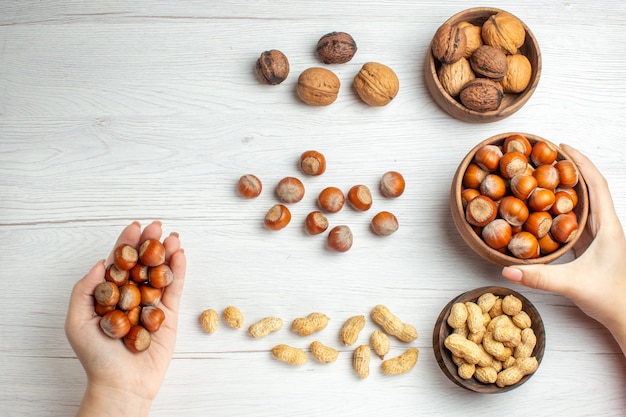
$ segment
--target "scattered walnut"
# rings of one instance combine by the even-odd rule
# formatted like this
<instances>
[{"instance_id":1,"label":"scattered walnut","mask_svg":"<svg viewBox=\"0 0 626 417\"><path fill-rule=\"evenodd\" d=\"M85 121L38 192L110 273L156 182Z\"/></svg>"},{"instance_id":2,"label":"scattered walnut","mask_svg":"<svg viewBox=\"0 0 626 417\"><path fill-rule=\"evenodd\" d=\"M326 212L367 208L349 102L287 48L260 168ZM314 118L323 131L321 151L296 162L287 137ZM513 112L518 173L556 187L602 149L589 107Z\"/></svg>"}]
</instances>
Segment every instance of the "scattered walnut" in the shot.
<instances>
[{"instance_id":1,"label":"scattered walnut","mask_svg":"<svg viewBox=\"0 0 626 417\"><path fill-rule=\"evenodd\" d=\"M397 76L393 70L387 66L376 62L368 62L363 65L361 69L354 78L353 85L360 98L366 103L373 106L382 106L386 105L394 99L399 90L399 81Z\"/></svg>"},{"instance_id":2,"label":"scattered walnut","mask_svg":"<svg viewBox=\"0 0 626 417\"><path fill-rule=\"evenodd\" d=\"M315 67L307 69L300 74L297 85L296 91L301 100L307 104L315 106L325 106L331 104L336 100L340 86L340 80L333 72L324 68Z\"/></svg>"},{"instance_id":3,"label":"scattered walnut","mask_svg":"<svg viewBox=\"0 0 626 417\"><path fill-rule=\"evenodd\" d=\"M288 76L290 69L287 57L280 50L270 50L262 53L256 62L256 72L260 80L266 84L275 85L282 83Z\"/></svg>"},{"instance_id":4,"label":"scattered walnut","mask_svg":"<svg viewBox=\"0 0 626 417\"><path fill-rule=\"evenodd\" d=\"M321 37L317 44L316 52L319 58L326 64L340 64L348 62L353 58L357 50L357 45L351 35L343 32L331 32Z\"/></svg>"}]
</instances>

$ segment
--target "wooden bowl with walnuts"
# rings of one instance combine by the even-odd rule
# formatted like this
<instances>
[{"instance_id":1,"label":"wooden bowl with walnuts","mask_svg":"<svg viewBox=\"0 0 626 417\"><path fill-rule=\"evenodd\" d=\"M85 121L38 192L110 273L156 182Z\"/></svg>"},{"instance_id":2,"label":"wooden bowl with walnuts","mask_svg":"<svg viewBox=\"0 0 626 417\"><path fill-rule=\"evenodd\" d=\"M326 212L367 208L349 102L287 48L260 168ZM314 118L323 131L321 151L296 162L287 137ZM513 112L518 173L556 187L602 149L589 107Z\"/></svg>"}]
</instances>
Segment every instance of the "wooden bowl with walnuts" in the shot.
<instances>
[{"instance_id":1,"label":"wooden bowl with walnuts","mask_svg":"<svg viewBox=\"0 0 626 417\"><path fill-rule=\"evenodd\" d=\"M465 10L451 17L440 26L433 37L426 57L424 70L426 85L434 100L445 112L462 121L473 123L487 123L504 119L519 110L531 97L539 82L541 71L541 54L537 40L527 26L519 19L506 11L495 8L479 7Z\"/></svg>"},{"instance_id":2,"label":"wooden bowl with walnuts","mask_svg":"<svg viewBox=\"0 0 626 417\"><path fill-rule=\"evenodd\" d=\"M515 291L504 287L491 286L474 289L463 293L452 299L442 310L435 323L432 342L434 351L439 367L449 380L462 388L479 393L500 393L514 389L527 382L537 370L542 360L545 349L545 328L538 310L526 297Z\"/></svg>"},{"instance_id":3,"label":"wooden bowl with walnuts","mask_svg":"<svg viewBox=\"0 0 626 417\"><path fill-rule=\"evenodd\" d=\"M546 264L554 261L572 249L582 234L588 218L589 206L588 191L584 179L571 159L564 151L549 141L533 134L510 132L493 136L479 143L467 154L458 167L452 182L449 199L453 221L463 240L482 258L498 265Z\"/></svg>"}]
</instances>

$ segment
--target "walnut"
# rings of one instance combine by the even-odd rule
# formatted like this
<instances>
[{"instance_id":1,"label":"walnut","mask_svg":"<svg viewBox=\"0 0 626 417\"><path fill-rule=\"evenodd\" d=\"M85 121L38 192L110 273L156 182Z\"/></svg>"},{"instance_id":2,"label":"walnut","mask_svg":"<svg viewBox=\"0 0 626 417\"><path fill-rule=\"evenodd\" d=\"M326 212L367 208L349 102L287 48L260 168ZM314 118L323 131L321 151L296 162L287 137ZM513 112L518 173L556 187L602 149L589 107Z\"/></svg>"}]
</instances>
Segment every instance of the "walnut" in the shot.
<instances>
[{"instance_id":1,"label":"walnut","mask_svg":"<svg viewBox=\"0 0 626 417\"><path fill-rule=\"evenodd\" d=\"M489 17L482 27L482 36L485 43L499 49L508 54L516 54L519 48L524 44L526 33L523 23L514 16L507 12L501 11Z\"/></svg>"},{"instance_id":2,"label":"walnut","mask_svg":"<svg viewBox=\"0 0 626 417\"><path fill-rule=\"evenodd\" d=\"M270 50L262 53L256 62L255 66L257 75L261 81L267 84L274 85L279 84L287 78L290 70L288 59L280 50Z\"/></svg>"},{"instance_id":3,"label":"walnut","mask_svg":"<svg viewBox=\"0 0 626 417\"><path fill-rule=\"evenodd\" d=\"M455 97L459 94L462 88L466 83L475 78L475 75L468 60L464 57L454 63L450 64L442 64L438 71L438 78L444 89L450 96Z\"/></svg>"},{"instance_id":4,"label":"walnut","mask_svg":"<svg viewBox=\"0 0 626 417\"><path fill-rule=\"evenodd\" d=\"M433 56L442 63L448 64L458 61L462 56L463 58L466 49L467 39L464 31L463 31L455 25L454 26L447 23L445 23L438 28L433 38L431 46Z\"/></svg>"},{"instance_id":5,"label":"walnut","mask_svg":"<svg viewBox=\"0 0 626 417\"><path fill-rule=\"evenodd\" d=\"M530 62L527 57L521 54L516 54L514 55L507 55L508 66L508 70L505 76L501 82L504 93L519 93L526 89L530 82L532 71L532 67Z\"/></svg>"},{"instance_id":6,"label":"walnut","mask_svg":"<svg viewBox=\"0 0 626 417\"><path fill-rule=\"evenodd\" d=\"M478 26L466 21L457 23L457 27L461 29L465 33L466 37L466 49L464 55L465 58L469 58L475 50L479 48L483 44L482 35L482 27Z\"/></svg>"},{"instance_id":7,"label":"walnut","mask_svg":"<svg viewBox=\"0 0 626 417\"><path fill-rule=\"evenodd\" d=\"M484 112L497 110L501 103L503 96L503 92L499 84L492 80L484 78L476 78L465 85L460 93L460 101L468 109L480 112Z\"/></svg>"},{"instance_id":8,"label":"walnut","mask_svg":"<svg viewBox=\"0 0 626 417\"><path fill-rule=\"evenodd\" d=\"M353 58L357 50L357 45L351 35L343 32L331 32L321 37L317 44L316 52L319 58L326 64L340 64L348 62Z\"/></svg>"},{"instance_id":9,"label":"walnut","mask_svg":"<svg viewBox=\"0 0 626 417\"><path fill-rule=\"evenodd\" d=\"M361 99L366 103L373 106L382 106L386 105L394 99L399 90L399 81L397 76L392 69L382 64L375 62L369 62L364 64L353 80L353 87Z\"/></svg>"},{"instance_id":10,"label":"walnut","mask_svg":"<svg viewBox=\"0 0 626 417\"><path fill-rule=\"evenodd\" d=\"M497 81L501 80L507 74L508 64L506 56L502 51L494 47L487 45L482 45L474 52L470 58L470 63L473 69L476 73L485 77L493 79Z\"/></svg>"},{"instance_id":11,"label":"walnut","mask_svg":"<svg viewBox=\"0 0 626 417\"><path fill-rule=\"evenodd\" d=\"M307 69L300 74L296 89L297 94L304 103L315 106L325 106L332 103L336 100L340 86L340 80L333 72L324 68L313 67Z\"/></svg>"}]
</instances>

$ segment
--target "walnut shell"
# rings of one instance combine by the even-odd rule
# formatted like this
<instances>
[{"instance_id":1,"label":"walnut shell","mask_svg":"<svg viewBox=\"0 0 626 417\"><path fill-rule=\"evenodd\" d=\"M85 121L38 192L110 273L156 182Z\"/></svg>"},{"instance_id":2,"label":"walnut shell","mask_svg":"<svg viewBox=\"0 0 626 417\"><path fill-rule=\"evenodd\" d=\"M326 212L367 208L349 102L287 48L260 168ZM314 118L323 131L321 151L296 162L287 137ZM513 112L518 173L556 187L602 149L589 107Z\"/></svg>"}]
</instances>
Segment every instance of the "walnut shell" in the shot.
<instances>
[{"instance_id":1,"label":"walnut shell","mask_svg":"<svg viewBox=\"0 0 626 417\"><path fill-rule=\"evenodd\" d=\"M502 102L503 92L499 84L492 80L484 78L476 78L465 85L461 91L459 97L462 104L468 109L480 112L484 112L497 110Z\"/></svg>"},{"instance_id":2,"label":"walnut shell","mask_svg":"<svg viewBox=\"0 0 626 417\"><path fill-rule=\"evenodd\" d=\"M433 56L442 63L449 64L457 61L464 56L467 44L467 39L464 31L457 26L445 23L438 28L433 38L431 46Z\"/></svg>"},{"instance_id":3,"label":"walnut shell","mask_svg":"<svg viewBox=\"0 0 626 417\"><path fill-rule=\"evenodd\" d=\"M394 99L399 90L399 81L397 76L393 70L387 66L376 62L369 62L364 64L354 78L353 83L354 89L362 100L366 103L373 106L382 106L386 105Z\"/></svg>"},{"instance_id":4,"label":"walnut shell","mask_svg":"<svg viewBox=\"0 0 626 417\"><path fill-rule=\"evenodd\" d=\"M466 37L466 49L464 55L465 58L469 58L475 50L476 50L483 44L482 33L482 27L478 26L466 21L457 23L457 27L461 29L465 33Z\"/></svg>"},{"instance_id":5,"label":"walnut shell","mask_svg":"<svg viewBox=\"0 0 626 417\"><path fill-rule=\"evenodd\" d=\"M450 96L455 97L459 94L463 86L476 77L468 60L464 57L459 60L451 64L442 64L438 71L438 78L443 88Z\"/></svg>"},{"instance_id":6,"label":"walnut shell","mask_svg":"<svg viewBox=\"0 0 626 417\"><path fill-rule=\"evenodd\" d=\"M501 11L487 18L482 27L482 36L485 43L489 45L497 48L508 54L516 54L519 48L524 44L526 33L523 23L518 18L507 12Z\"/></svg>"},{"instance_id":7,"label":"walnut shell","mask_svg":"<svg viewBox=\"0 0 626 417\"><path fill-rule=\"evenodd\" d=\"M474 52L470 58L470 63L474 72L480 75L499 81L506 75L508 67L508 63L506 55L500 50L494 47L487 45L482 45Z\"/></svg>"},{"instance_id":8,"label":"walnut shell","mask_svg":"<svg viewBox=\"0 0 626 417\"><path fill-rule=\"evenodd\" d=\"M532 67L530 62L527 57L521 54L517 54L513 55L507 55L508 66L508 70L501 82L504 93L519 93L526 89L530 82L532 74Z\"/></svg>"},{"instance_id":9,"label":"walnut shell","mask_svg":"<svg viewBox=\"0 0 626 417\"><path fill-rule=\"evenodd\" d=\"M258 59L255 66L256 72L259 79L266 84L275 85L282 83L288 76L290 69L289 63L287 58L280 50L270 50L268 51L264 51Z\"/></svg>"},{"instance_id":10,"label":"walnut shell","mask_svg":"<svg viewBox=\"0 0 626 417\"><path fill-rule=\"evenodd\" d=\"M340 80L333 72L324 68L313 67L307 69L300 74L296 88L296 93L304 103L315 106L325 106L331 104L336 100L340 86Z\"/></svg>"},{"instance_id":11,"label":"walnut shell","mask_svg":"<svg viewBox=\"0 0 626 417\"><path fill-rule=\"evenodd\" d=\"M352 36L344 32L331 32L321 37L317 43L316 52L319 58L326 64L340 64L348 62L353 58L357 50L357 46Z\"/></svg>"}]
</instances>

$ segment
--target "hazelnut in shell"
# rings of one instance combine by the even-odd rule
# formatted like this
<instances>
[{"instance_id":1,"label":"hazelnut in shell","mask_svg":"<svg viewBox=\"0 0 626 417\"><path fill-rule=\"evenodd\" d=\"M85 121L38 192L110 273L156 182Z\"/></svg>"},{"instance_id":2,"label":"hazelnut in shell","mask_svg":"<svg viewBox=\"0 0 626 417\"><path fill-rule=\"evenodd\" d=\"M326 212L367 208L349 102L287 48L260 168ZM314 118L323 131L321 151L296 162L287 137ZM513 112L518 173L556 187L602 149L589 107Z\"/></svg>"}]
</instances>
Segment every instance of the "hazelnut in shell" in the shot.
<instances>
[{"instance_id":1,"label":"hazelnut in shell","mask_svg":"<svg viewBox=\"0 0 626 417\"><path fill-rule=\"evenodd\" d=\"M321 37L317 43L316 52L317 56L326 64L341 64L349 62L354 56L357 51L357 46L352 36L344 32L331 32Z\"/></svg>"}]
</instances>

